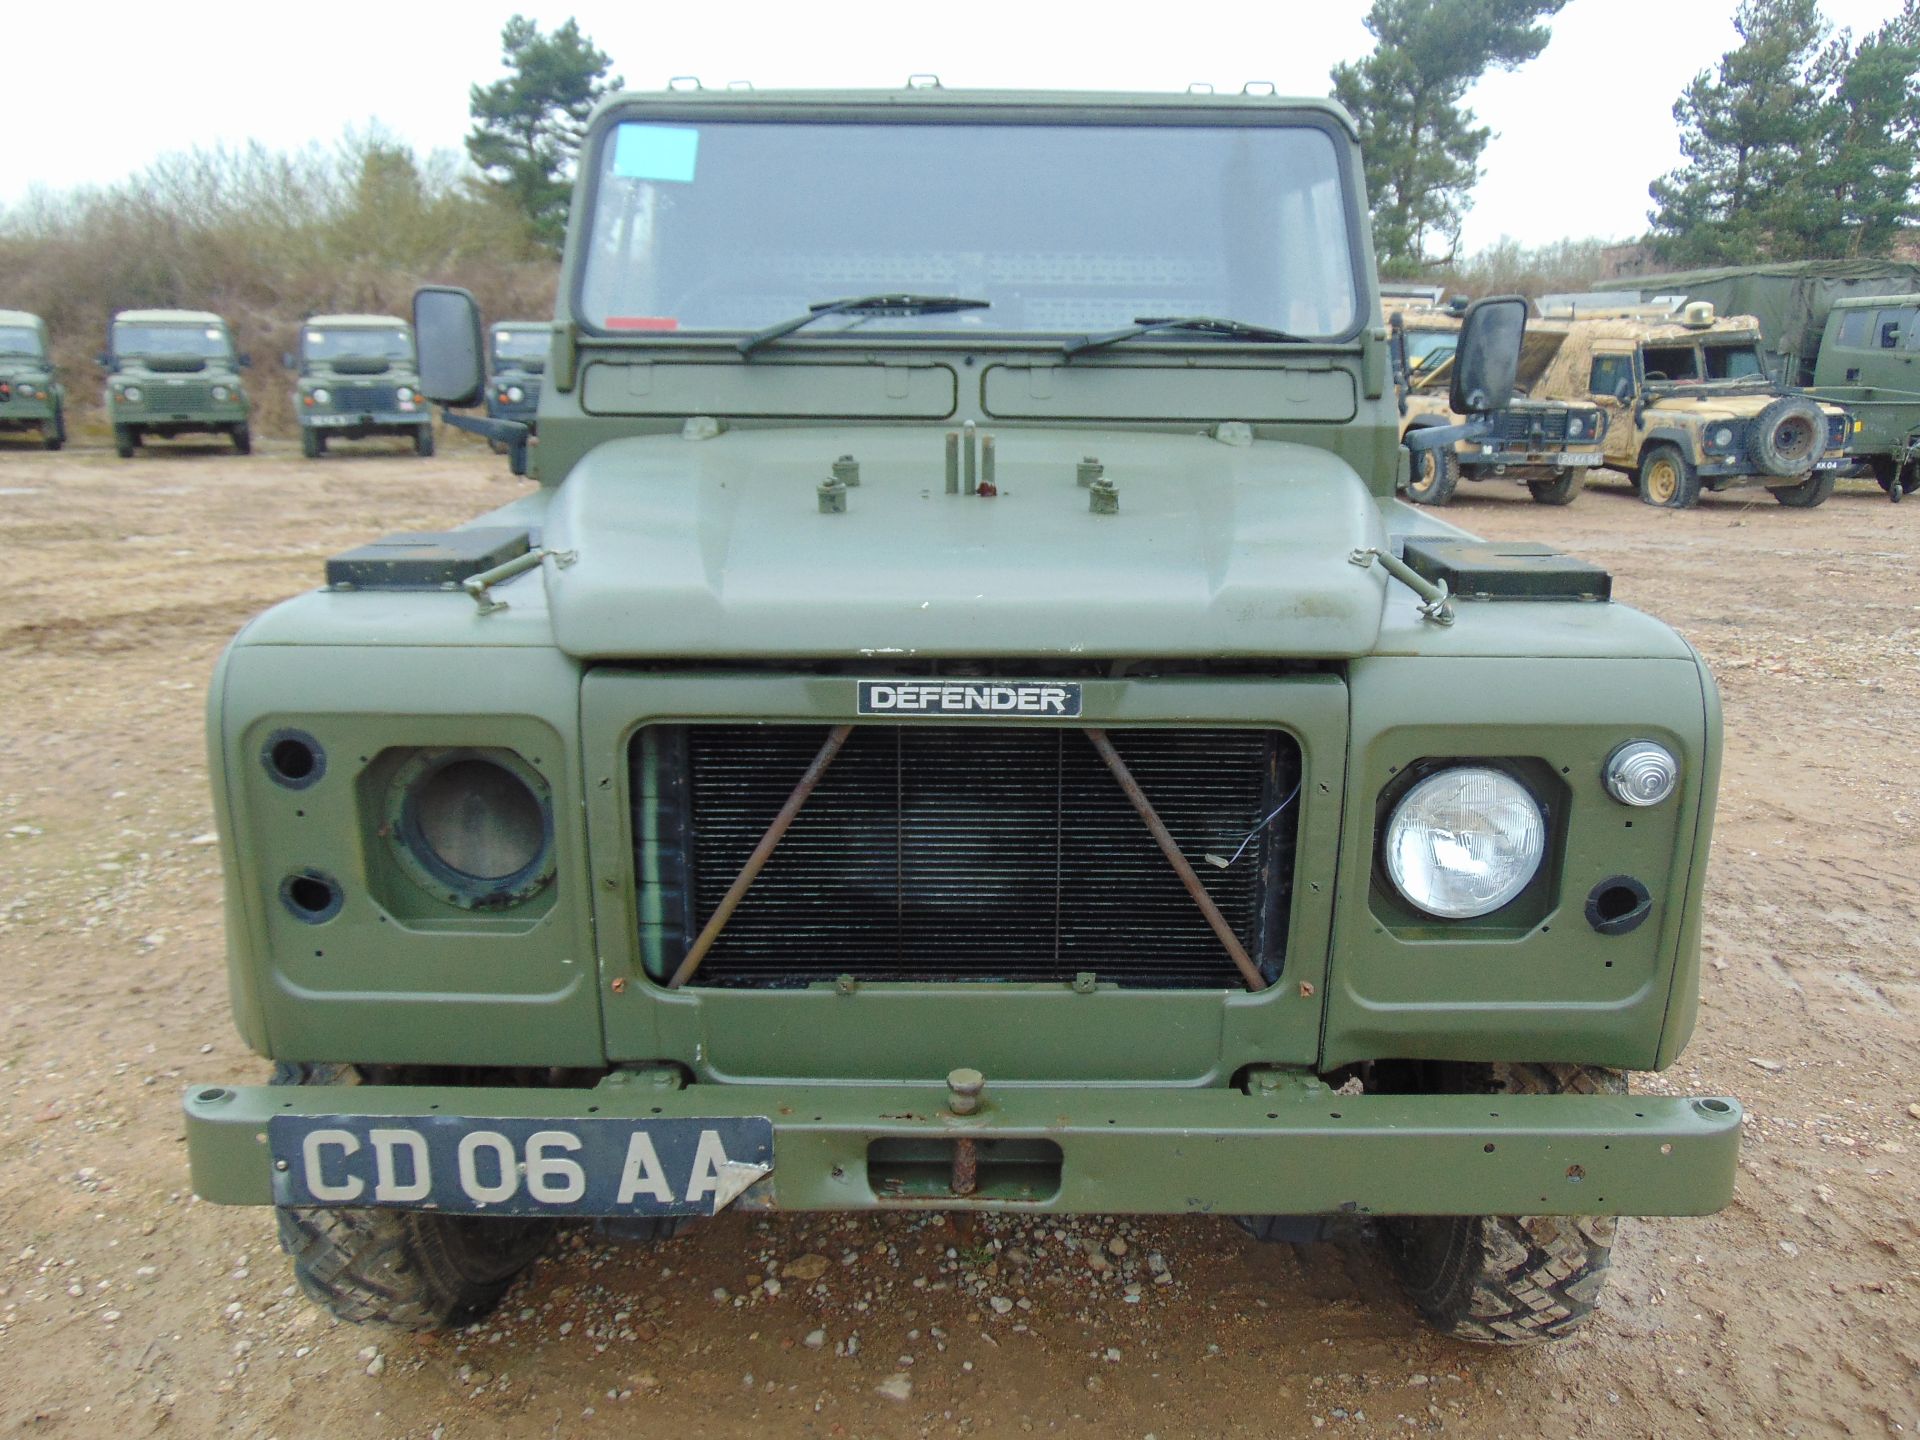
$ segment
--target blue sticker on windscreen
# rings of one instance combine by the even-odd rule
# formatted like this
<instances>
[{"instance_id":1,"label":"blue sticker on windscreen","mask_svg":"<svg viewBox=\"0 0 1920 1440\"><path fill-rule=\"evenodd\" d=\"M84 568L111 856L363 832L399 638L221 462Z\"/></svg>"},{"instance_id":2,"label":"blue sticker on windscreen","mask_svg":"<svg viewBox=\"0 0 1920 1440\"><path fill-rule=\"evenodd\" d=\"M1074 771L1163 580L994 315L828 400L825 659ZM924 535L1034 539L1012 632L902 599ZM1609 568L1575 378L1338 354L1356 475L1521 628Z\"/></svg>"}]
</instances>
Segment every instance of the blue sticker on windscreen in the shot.
<instances>
[{"instance_id":1,"label":"blue sticker on windscreen","mask_svg":"<svg viewBox=\"0 0 1920 1440\"><path fill-rule=\"evenodd\" d=\"M615 176L621 178L689 183L695 179L699 133L695 128L625 123L616 130L613 166Z\"/></svg>"}]
</instances>

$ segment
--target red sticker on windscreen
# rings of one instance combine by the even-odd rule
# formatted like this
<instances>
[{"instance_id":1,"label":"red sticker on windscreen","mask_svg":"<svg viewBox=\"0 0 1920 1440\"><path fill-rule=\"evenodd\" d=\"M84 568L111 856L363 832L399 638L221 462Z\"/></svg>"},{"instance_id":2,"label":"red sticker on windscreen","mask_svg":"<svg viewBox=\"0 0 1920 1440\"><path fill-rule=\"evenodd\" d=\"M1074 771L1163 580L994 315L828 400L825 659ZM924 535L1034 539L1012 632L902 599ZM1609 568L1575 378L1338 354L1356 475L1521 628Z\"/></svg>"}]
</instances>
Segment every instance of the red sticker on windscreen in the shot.
<instances>
[{"instance_id":1,"label":"red sticker on windscreen","mask_svg":"<svg viewBox=\"0 0 1920 1440\"><path fill-rule=\"evenodd\" d=\"M606 329L613 330L655 331L675 331L678 327L678 320L674 317L644 316L610 316L605 323Z\"/></svg>"}]
</instances>

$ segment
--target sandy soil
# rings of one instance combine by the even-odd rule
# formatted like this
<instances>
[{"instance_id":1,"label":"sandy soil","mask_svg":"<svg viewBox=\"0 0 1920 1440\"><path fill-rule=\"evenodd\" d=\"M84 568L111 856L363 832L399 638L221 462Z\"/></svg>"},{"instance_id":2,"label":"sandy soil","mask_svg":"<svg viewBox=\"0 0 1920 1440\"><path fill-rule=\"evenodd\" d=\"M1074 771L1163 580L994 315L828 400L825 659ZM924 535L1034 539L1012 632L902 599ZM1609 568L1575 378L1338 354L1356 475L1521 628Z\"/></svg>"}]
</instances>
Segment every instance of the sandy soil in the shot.
<instances>
[{"instance_id":1,"label":"sandy soil","mask_svg":"<svg viewBox=\"0 0 1920 1440\"><path fill-rule=\"evenodd\" d=\"M893 1435L1260 1436L1307 1434L1885 1435L1920 1429L1920 784L1910 757L1920 725L1920 511L1855 485L1810 514L1758 497L1711 498L1694 514L1655 512L1604 486L1562 512L1533 508L1518 489L1468 486L1453 513L1486 535L1552 539L1615 570L1618 596L1678 624L1713 662L1726 696L1727 766L1708 902L1705 1008L1693 1048L1650 1088L1735 1093L1750 1106L1742 1179L1732 1208L1706 1221L1646 1221L1626 1226L1604 1315L1579 1339L1531 1352L1487 1352L1434 1339L1414 1321L1362 1233L1307 1250L1256 1246L1223 1221L981 1225L963 1236L935 1218L729 1217L657 1250L611 1248L576 1235L517 1288L494 1322L438 1339L338 1325L294 1295L266 1212L209 1208L188 1194L176 1099L186 1080L261 1076L229 1028L201 733L202 690L219 647L246 616L317 578L321 556L385 531L456 522L517 492L497 461L473 452L424 461L368 450L322 463L179 448L122 463L101 452L0 452L0 656L7 686L0 727L0 1433L45 1436Z\"/></svg>"}]
</instances>

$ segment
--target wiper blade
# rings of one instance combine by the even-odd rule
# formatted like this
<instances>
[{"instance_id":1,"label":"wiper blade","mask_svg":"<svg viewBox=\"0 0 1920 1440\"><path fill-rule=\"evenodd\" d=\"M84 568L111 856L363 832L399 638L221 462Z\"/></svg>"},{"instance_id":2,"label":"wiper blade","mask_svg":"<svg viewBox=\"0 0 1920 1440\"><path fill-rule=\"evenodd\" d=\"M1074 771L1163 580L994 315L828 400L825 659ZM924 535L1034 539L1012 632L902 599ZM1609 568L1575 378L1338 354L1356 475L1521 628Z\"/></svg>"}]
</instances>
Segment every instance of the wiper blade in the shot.
<instances>
[{"instance_id":1,"label":"wiper blade","mask_svg":"<svg viewBox=\"0 0 1920 1440\"><path fill-rule=\"evenodd\" d=\"M948 313L989 308L990 301L957 297L895 293L849 298L811 305L807 313L759 331L736 342L736 348L743 357L749 356L762 347L830 315L845 314L872 316L905 316Z\"/></svg>"},{"instance_id":2,"label":"wiper blade","mask_svg":"<svg viewBox=\"0 0 1920 1440\"><path fill-rule=\"evenodd\" d=\"M1303 338L1281 330L1229 319L1203 316L1181 317L1136 317L1130 327L1098 335L1089 335L1065 345L1062 350L1068 358L1151 333L1179 330L1193 331L1264 343L1300 342Z\"/></svg>"}]
</instances>

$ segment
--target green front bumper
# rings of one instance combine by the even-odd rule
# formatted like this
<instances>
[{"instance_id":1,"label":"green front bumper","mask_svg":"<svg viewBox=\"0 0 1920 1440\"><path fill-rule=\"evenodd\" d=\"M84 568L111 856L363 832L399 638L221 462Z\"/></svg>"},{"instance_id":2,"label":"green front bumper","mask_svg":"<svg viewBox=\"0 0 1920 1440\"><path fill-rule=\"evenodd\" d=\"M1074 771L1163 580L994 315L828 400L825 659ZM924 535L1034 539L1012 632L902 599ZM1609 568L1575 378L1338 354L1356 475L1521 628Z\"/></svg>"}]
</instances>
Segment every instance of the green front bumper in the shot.
<instances>
[{"instance_id":1,"label":"green front bumper","mask_svg":"<svg viewBox=\"0 0 1920 1440\"><path fill-rule=\"evenodd\" d=\"M183 1101L194 1188L208 1202L273 1204L266 1121L279 1114L574 1119L768 1116L775 1131L773 1174L742 1196L740 1206L803 1210L968 1208L1070 1213L1379 1214L1707 1214L1732 1197L1742 1114L1737 1102L1719 1097L1398 1095L1341 1096L1304 1077L1261 1090L990 1086L982 1112L962 1119L947 1112L944 1086L655 1084L650 1077L619 1075L593 1089L426 1087L194 1087ZM964 1200L946 1187L955 1139L978 1142L979 1189Z\"/></svg>"}]
</instances>

